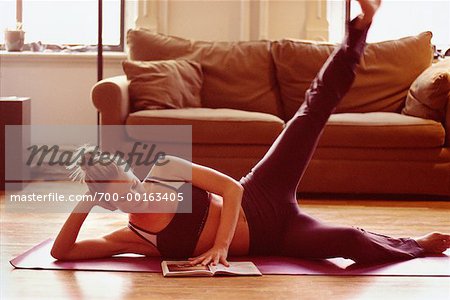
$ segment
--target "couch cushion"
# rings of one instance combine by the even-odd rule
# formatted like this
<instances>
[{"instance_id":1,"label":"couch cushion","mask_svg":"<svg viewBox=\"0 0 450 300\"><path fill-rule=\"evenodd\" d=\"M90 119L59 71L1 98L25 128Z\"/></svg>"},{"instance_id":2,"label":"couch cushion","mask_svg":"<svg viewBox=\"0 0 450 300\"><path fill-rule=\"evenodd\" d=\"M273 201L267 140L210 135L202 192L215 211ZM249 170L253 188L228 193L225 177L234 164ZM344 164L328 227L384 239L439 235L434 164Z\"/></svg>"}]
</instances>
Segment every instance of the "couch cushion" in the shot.
<instances>
[{"instance_id":1,"label":"couch cushion","mask_svg":"<svg viewBox=\"0 0 450 300\"><path fill-rule=\"evenodd\" d=\"M427 69L414 81L409 90L406 100L405 107L402 111L403 114L430 119L444 123L445 117L445 111L450 95L450 59L446 59L446 60L436 63Z\"/></svg>"},{"instance_id":2,"label":"couch cushion","mask_svg":"<svg viewBox=\"0 0 450 300\"><path fill-rule=\"evenodd\" d=\"M400 112L408 90L411 84L421 72L431 65L432 55L431 39L432 35L429 31L416 36L403 38L398 40L380 42L367 45L365 52L356 71L357 75L352 88L339 105L336 112L373 112L377 111ZM290 118L304 100L305 93L317 73L336 46L331 44L316 42L283 40L272 43L272 53L276 66L277 76L280 86L285 117Z\"/></svg>"},{"instance_id":3,"label":"couch cushion","mask_svg":"<svg viewBox=\"0 0 450 300\"><path fill-rule=\"evenodd\" d=\"M201 107L200 93L203 77L200 63L185 60L168 60L164 61L141 62L137 61L122 61L124 71L130 81L129 90L131 106L131 111L154 109L196 107Z\"/></svg>"},{"instance_id":4,"label":"couch cushion","mask_svg":"<svg viewBox=\"0 0 450 300\"><path fill-rule=\"evenodd\" d=\"M396 113L380 112L374 113L353 113L333 114L330 118L327 124L319 144L320 147L339 147L380 148L423 148L442 147L445 139L445 131L441 123L434 121L404 115Z\"/></svg>"},{"instance_id":5,"label":"couch cushion","mask_svg":"<svg viewBox=\"0 0 450 300\"><path fill-rule=\"evenodd\" d=\"M270 42L266 41L242 42L217 42L195 41L153 33L144 29L128 31L127 39L130 59L144 61L183 58L196 61L202 65L204 80L201 92L202 106L210 108L229 108L250 111L269 113L274 115L281 116L281 106L279 100L279 93L275 77L274 66L270 51Z\"/></svg>"},{"instance_id":6,"label":"couch cushion","mask_svg":"<svg viewBox=\"0 0 450 300\"><path fill-rule=\"evenodd\" d=\"M127 125L192 125L192 135L193 143L206 144L261 144L270 145L282 130L284 125L283 121L277 117L269 114L228 109L194 108L185 108L187 109L165 110L151 110L141 111L130 114L127 120ZM127 129L128 135L134 139L143 140L147 140L152 137L142 136L142 130L134 131L131 129Z\"/></svg>"}]
</instances>

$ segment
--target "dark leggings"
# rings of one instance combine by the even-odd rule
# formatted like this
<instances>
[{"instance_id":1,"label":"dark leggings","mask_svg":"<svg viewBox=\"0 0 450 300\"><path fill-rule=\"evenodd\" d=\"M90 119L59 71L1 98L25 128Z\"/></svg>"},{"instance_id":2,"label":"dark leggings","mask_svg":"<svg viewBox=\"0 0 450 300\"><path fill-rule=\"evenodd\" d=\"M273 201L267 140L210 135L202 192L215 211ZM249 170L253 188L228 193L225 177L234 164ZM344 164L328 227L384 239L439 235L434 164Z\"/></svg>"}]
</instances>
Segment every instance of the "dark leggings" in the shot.
<instances>
[{"instance_id":1,"label":"dark leggings","mask_svg":"<svg viewBox=\"0 0 450 300\"><path fill-rule=\"evenodd\" d=\"M296 195L297 187L315 149L324 127L330 115L351 86L355 77L355 68L363 52L368 28L360 31L354 27L355 19L348 24L348 33L341 46L336 49L319 72L306 93L305 101L258 164L240 181L244 188L244 193L242 205L247 218L250 234L250 244L249 255L282 255L303 258L319 259L337 257L349 258L357 262L378 262L392 260L413 258L422 254L424 250L411 238L394 238L366 231L356 227L326 225L299 210Z\"/></svg>"}]
</instances>

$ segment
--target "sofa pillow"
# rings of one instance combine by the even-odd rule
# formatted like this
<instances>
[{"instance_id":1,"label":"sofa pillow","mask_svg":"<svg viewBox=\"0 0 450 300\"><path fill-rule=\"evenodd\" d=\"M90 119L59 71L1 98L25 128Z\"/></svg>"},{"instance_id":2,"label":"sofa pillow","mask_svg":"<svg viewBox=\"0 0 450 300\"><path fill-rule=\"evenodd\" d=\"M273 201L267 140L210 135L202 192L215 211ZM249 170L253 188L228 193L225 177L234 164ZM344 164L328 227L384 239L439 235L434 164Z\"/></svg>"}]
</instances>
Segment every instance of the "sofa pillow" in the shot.
<instances>
[{"instance_id":1,"label":"sofa pillow","mask_svg":"<svg viewBox=\"0 0 450 300\"><path fill-rule=\"evenodd\" d=\"M122 65L125 73L130 81L129 90L131 105L131 111L154 109L197 107L201 106L200 92L203 78L201 66L198 63L186 60L168 60L164 61L145 62L137 61L123 61Z\"/></svg>"},{"instance_id":2,"label":"sofa pillow","mask_svg":"<svg viewBox=\"0 0 450 300\"><path fill-rule=\"evenodd\" d=\"M129 30L127 36L127 43L129 47L129 57L133 60L147 61L183 58L199 62L202 66L204 77L201 93L202 107L213 108L227 108L267 113L281 117L281 109L278 86L276 81L273 61L270 52L270 41L217 42L197 41L159 34L143 29L138 30Z\"/></svg>"},{"instance_id":3,"label":"sofa pillow","mask_svg":"<svg viewBox=\"0 0 450 300\"><path fill-rule=\"evenodd\" d=\"M403 114L419 117L426 119L430 119L441 122L444 122L445 118L445 111L450 95L450 59L447 59L434 64L423 72L412 84L408 92L404 109L402 111Z\"/></svg>"},{"instance_id":4,"label":"sofa pillow","mask_svg":"<svg viewBox=\"0 0 450 300\"><path fill-rule=\"evenodd\" d=\"M400 112L403 106L407 92L411 84L425 69L431 65L433 51L431 45L432 32L425 32L415 36L394 40L368 44L356 72L357 76L351 89L341 102L336 111L337 113L348 112L372 112L376 111L393 112ZM278 81L280 85L282 102L286 118L290 118L304 100L305 92L323 64L336 47L336 45L325 43L308 41L280 40L272 43L272 53L275 63Z\"/></svg>"}]
</instances>

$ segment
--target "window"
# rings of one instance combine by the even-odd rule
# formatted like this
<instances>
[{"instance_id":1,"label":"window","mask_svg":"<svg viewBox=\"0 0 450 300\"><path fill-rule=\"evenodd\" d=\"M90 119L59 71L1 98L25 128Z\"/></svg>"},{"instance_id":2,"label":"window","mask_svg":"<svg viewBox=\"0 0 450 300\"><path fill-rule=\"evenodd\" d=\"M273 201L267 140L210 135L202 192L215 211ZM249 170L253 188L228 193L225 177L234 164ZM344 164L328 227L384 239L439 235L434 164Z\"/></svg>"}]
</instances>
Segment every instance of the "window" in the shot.
<instances>
[{"instance_id":1,"label":"window","mask_svg":"<svg viewBox=\"0 0 450 300\"><path fill-rule=\"evenodd\" d=\"M0 1L0 28L1 32L0 37L0 44L4 44L4 36L3 31L6 29L15 29L16 27L16 2L12 0L9 0L5 1Z\"/></svg>"},{"instance_id":2,"label":"window","mask_svg":"<svg viewBox=\"0 0 450 300\"><path fill-rule=\"evenodd\" d=\"M345 33L345 1L327 0L327 16L329 27L328 26L329 36L329 41L336 43L341 42L342 39Z\"/></svg>"},{"instance_id":3,"label":"window","mask_svg":"<svg viewBox=\"0 0 450 300\"><path fill-rule=\"evenodd\" d=\"M21 14L22 16L23 30L25 31L25 43L38 42L39 40L43 44L74 45L96 45L98 39L97 35L98 23L98 0L8 0L6 1L2 0L0 4L0 9L5 16L1 18L0 25L4 28L15 28L16 14L16 6L19 10L18 19L20 19L20 7L22 6ZM123 50L123 40L124 0L103 0L103 44L110 46L111 50ZM0 44L4 43L2 34Z\"/></svg>"},{"instance_id":4,"label":"window","mask_svg":"<svg viewBox=\"0 0 450 300\"><path fill-rule=\"evenodd\" d=\"M450 1L446 0L423 1L405 0L384 0L368 35L368 42L375 42L385 40L394 39L417 34L424 31L433 31L433 36L432 42L436 45L437 49L445 50L450 48ZM343 36L343 29L341 34L331 34L338 31L335 27L342 28L343 25L342 18L345 14L345 1L340 1L330 0L328 6L335 11L328 13L330 26L330 40L334 42L339 42ZM354 1L350 1L351 5L350 9L351 13L351 18L355 17L360 11L359 5Z\"/></svg>"}]
</instances>

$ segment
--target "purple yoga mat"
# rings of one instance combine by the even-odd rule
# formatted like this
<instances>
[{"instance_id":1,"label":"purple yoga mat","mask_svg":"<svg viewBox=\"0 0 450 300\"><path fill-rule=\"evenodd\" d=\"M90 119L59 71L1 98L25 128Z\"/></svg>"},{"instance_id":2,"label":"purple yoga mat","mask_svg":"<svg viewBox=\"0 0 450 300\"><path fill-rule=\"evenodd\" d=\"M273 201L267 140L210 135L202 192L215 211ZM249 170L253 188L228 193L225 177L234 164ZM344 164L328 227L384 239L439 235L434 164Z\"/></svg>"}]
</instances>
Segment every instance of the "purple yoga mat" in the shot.
<instances>
[{"instance_id":1,"label":"purple yoga mat","mask_svg":"<svg viewBox=\"0 0 450 300\"><path fill-rule=\"evenodd\" d=\"M272 275L331 275L386 276L433 276L450 277L450 250L446 254L431 256L393 263L371 266L357 266L350 260L338 258L334 259L316 261L282 257L230 257L228 261L252 261L263 274ZM103 259L82 260L67 262L56 261L49 253L53 243L53 239L47 239L13 259L9 262L16 268L21 269L73 270L108 271L146 272L161 273L161 259L156 257L130 256L119 256Z\"/></svg>"}]
</instances>

